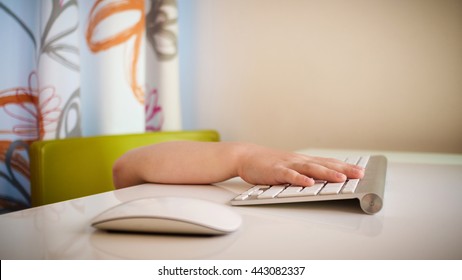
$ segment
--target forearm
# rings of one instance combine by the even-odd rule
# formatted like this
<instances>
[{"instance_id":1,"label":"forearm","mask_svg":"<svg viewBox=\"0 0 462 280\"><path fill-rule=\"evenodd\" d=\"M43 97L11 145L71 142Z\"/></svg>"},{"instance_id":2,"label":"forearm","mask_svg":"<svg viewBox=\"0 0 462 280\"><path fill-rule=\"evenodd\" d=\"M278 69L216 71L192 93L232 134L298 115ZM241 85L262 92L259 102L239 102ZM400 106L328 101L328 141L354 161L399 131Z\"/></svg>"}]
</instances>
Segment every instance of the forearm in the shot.
<instances>
[{"instance_id":1,"label":"forearm","mask_svg":"<svg viewBox=\"0 0 462 280\"><path fill-rule=\"evenodd\" d=\"M169 142L156 144L135 149L123 155L114 165L113 171L114 185L119 188L148 182L170 184L207 184L222 181L237 176L239 153L241 153L240 143L214 142L203 142L183 141L181 142Z\"/></svg>"},{"instance_id":2,"label":"forearm","mask_svg":"<svg viewBox=\"0 0 462 280\"><path fill-rule=\"evenodd\" d=\"M139 148L128 152L115 163L113 173L115 187L120 188L148 182L170 184L208 184L223 181L233 177L239 176L250 184L261 184L270 185L290 183L294 185L307 186L313 185L316 179L338 182L344 181L348 178L361 178L364 174L364 169L335 159L321 158L281 151L246 143L216 142L167 142Z\"/></svg>"}]
</instances>

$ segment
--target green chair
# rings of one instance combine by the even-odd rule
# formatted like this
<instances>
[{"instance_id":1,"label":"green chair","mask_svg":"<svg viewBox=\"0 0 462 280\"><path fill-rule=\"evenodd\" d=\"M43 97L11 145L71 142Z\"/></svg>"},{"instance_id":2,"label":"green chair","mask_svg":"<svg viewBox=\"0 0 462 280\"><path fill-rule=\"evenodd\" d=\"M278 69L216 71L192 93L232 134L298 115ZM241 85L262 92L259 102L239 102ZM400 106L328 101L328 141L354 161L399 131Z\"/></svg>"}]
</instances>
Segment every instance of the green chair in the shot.
<instances>
[{"instance_id":1,"label":"green chair","mask_svg":"<svg viewBox=\"0 0 462 280\"><path fill-rule=\"evenodd\" d=\"M38 141L34 142L30 148L31 190L31 199L32 207L76 198L108 191L114 190L112 179L112 166L116 159L126 152L134 148L155 143L177 140L208 141L219 141L219 135L216 131L208 130L198 131L156 132L137 134L101 136Z\"/></svg>"}]
</instances>

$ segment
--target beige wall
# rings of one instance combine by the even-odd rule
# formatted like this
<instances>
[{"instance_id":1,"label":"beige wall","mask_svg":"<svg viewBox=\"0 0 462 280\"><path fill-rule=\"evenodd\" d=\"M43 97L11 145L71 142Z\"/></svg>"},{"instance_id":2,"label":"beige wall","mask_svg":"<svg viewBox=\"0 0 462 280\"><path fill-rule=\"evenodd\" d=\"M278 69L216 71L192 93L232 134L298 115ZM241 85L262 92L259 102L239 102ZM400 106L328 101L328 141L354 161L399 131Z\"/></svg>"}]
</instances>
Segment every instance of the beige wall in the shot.
<instances>
[{"instance_id":1,"label":"beige wall","mask_svg":"<svg viewBox=\"0 0 462 280\"><path fill-rule=\"evenodd\" d=\"M192 45L191 77L194 81L191 85L196 107L193 117L197 128L217 128L225 140L248 141L289 150L309 147L328 148L376 149L462 153L462 1L451 0L338 0L322 1L284 0L196 0L194 11L194 39Z\"/></svg>"}]
</instances>

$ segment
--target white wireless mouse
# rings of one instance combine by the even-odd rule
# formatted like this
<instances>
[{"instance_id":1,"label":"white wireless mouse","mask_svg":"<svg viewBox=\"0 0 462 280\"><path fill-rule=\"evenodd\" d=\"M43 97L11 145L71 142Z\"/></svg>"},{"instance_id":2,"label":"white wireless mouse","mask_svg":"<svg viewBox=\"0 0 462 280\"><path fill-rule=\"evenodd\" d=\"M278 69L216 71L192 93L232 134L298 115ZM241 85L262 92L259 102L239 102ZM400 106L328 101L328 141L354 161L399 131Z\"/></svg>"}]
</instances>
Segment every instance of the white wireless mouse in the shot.
<instances>
[{"instance_id":1,"label":"white wireless mouse","mask_svg":"<svg viewBox=\"0 0 462 280\"><path fill-rule=\"evenodd\" d=\"M181 234L208 235L220 235L230 233L236 230L240 227L242 221L241 217L228 206L201 199L178 197L151 197L128 201L111 208L100 214L92 220L91 225L96 228L105 230L118 231Z\"/></svg>"}]
</instances>

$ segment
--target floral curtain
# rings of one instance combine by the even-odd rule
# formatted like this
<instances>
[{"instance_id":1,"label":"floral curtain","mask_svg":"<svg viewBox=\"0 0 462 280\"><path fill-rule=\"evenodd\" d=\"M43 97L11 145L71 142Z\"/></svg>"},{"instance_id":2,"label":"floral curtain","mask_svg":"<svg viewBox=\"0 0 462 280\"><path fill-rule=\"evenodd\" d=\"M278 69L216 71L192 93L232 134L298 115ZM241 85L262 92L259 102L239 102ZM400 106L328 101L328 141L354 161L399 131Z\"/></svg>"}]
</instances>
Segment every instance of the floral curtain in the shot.
<instances>
[{"instance_id":1,"label":"floral curtain","mask_svg":"<svg viewBox=\"0 0 462 280\"><path fill-rule=\"evenodd\" d=\"M179 103L177 40L177 4L174 0L0 0L0 213L30 207L30 193L28 148L33 141L95 135L130 133L165 129L174 130L181 128Z\"/></svg>"}]
</instances>

